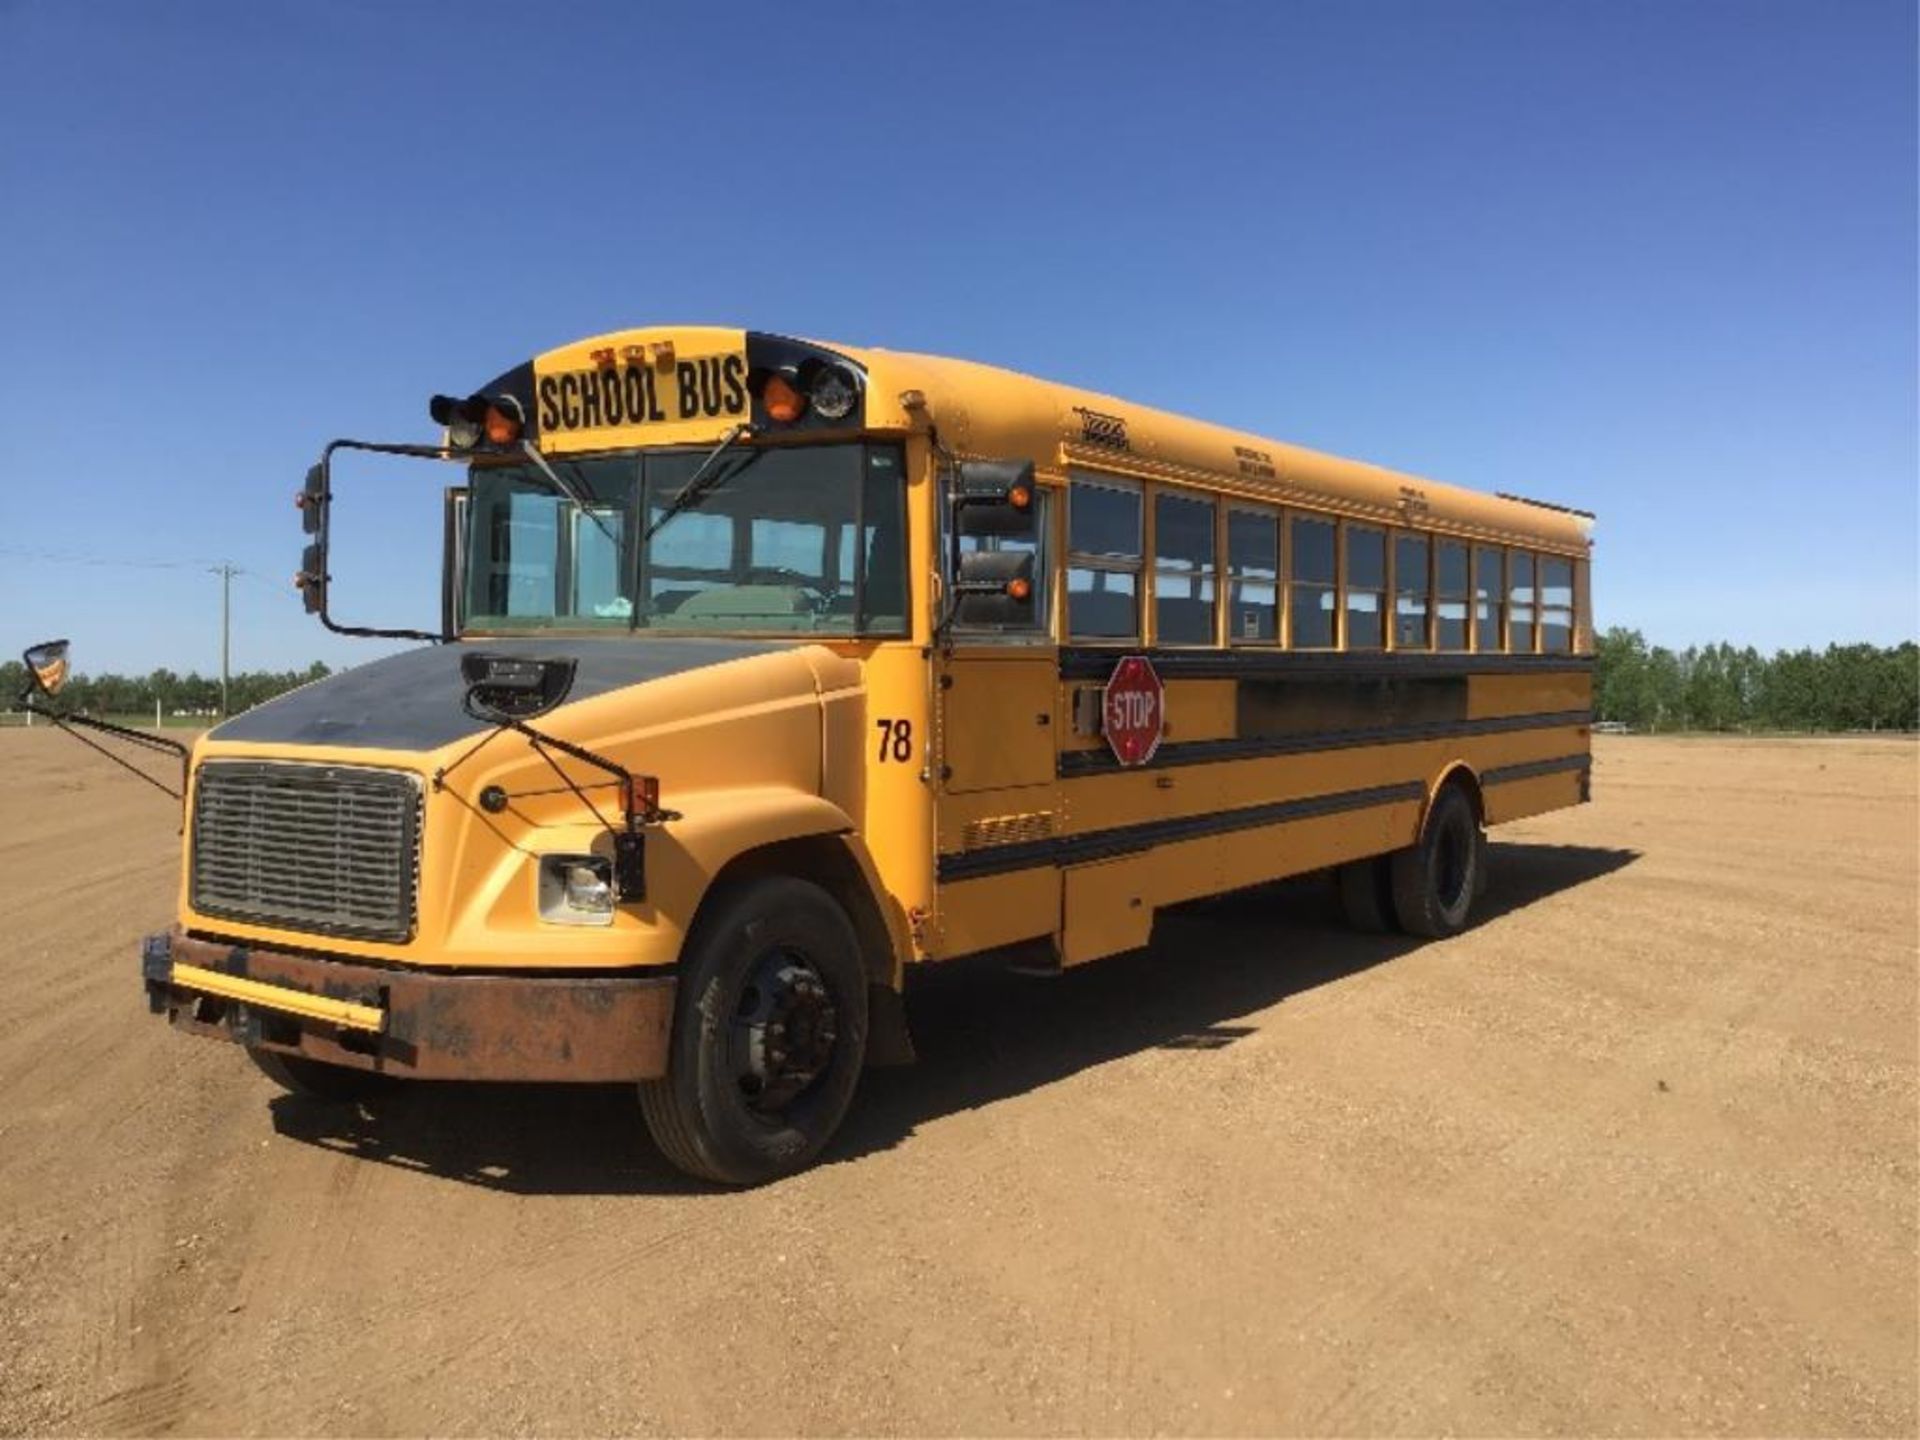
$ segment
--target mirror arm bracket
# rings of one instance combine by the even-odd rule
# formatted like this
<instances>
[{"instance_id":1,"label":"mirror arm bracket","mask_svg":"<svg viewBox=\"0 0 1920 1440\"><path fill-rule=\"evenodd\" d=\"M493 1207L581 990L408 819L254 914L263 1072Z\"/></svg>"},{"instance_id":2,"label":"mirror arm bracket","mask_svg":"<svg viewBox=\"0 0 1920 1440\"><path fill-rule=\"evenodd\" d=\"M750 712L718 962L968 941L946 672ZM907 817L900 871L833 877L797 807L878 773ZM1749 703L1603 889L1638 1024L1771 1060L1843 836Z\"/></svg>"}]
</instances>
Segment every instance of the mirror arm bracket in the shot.
<instances>
[{"instance_id":1,"label":"mirror arm bracket","mask_svg":"<svg viewBox=\"0 0 1920 1440\"><path fill-rule=\"evenodd\" d=\"M176 741L84 715L68 714L41 705L27 695L22 695L17 702L18 708L41 717L173 798L184 803L191 753L188 747ZM146 749L176 756L181 766L180 788L176 791L122 756L78 732L82 728L112 735Z\"/></svg>"},{"instance_id":2,"label":"mirror arm bracket","mask_svg":"<svg viewBox=\"0 0 1920 1440\"><path fill-rule=\"evenodd\" d=\"M683 818L681 813L657 805L657 781L638 779L621 765L586 748L535 729L520 718L500 717L496 723L525 737L613 835L615 893L621 901L636 902L646 899L644 855L644 828ZM550 748L614 776L619 789L623 826L615 828L545 753Z\"/></svg>"}]
</instances>

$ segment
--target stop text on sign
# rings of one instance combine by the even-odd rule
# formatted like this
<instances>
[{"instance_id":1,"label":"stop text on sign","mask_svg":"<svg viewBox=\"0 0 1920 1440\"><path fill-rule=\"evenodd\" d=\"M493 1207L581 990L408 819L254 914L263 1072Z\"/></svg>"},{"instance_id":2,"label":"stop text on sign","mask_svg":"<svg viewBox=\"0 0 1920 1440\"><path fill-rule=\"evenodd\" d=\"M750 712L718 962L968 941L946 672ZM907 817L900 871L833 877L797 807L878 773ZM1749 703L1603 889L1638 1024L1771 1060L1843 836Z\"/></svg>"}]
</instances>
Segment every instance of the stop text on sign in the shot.
<instances>
[{"instance_id":1,"label":"stop text on sign","mask_svg":"<svg viewBox=\"0 0 1920 1440\"><path fill-rule=\"evenodd\" d=\"M1156 753L1164 727L1165 697L1163 683L1145 656L1123 656L1108 679L1103 696L1103 730L1116 760L1125 767L1145 764Z\"/></svg>"}]
</instances>

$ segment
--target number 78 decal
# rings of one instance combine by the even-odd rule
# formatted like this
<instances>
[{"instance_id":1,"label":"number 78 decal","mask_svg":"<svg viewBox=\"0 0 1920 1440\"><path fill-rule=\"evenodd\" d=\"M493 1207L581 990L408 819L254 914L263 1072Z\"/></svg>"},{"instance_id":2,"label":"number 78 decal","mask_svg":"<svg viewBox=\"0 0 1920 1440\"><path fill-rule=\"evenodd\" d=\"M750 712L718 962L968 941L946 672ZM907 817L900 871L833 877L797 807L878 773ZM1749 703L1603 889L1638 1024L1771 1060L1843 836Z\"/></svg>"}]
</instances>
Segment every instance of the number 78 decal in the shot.
<instances>
[{"instance_id":1,"label":"number 78 decal","mask_svg":"<svg viewBox=\"0 0 1920 1440\"><path fill-rule=\"evenodd\" d=\"M910 720L881 718L875 721L876 728L880 731L876 760L880 763L891 761L897 763L909 763L913 757L912 724Z\"/></svg>"}]
</instances>

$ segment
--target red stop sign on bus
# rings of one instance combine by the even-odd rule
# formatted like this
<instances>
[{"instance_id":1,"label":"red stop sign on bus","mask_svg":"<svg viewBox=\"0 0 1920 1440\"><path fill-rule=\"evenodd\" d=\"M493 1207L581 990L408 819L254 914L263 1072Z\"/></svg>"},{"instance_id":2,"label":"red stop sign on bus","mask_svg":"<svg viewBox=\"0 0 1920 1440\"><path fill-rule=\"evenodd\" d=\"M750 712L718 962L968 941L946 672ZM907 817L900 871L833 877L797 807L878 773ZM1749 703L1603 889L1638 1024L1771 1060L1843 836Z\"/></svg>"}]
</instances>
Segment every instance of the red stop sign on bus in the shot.
<instances>
[{"instance_id":1,"label":"red stop sign on bus","mask_svg":"<svg viewBox=\"0 0 1920 1440\"><path fill-rule=\"evenodd\" d=\"M1121 658L1105 686L1103 702L1103 728L1110 747L1121 766L1139 766L1151 759L1159 745L1164 724L1165 700L1163 684L1147 657L1134 655Z\"/></svg>"}]
</instances>

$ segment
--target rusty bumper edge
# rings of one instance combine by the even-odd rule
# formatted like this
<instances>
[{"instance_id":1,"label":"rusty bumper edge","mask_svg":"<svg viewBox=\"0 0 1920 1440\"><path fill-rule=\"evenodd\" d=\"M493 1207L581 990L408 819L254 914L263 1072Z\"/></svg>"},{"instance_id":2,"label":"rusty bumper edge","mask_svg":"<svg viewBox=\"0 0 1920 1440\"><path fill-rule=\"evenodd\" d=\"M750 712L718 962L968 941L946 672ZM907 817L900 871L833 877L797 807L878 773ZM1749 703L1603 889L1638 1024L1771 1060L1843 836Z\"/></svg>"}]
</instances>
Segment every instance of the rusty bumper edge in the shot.
<instances>
[{"instance_id":1,"label":"rusty bumper edge","mask_svg":"<svg viewBox=\"0 0 1920 1440\"><path fill-rule=\"evenodd\" d=\"M664 1076L676 985L673 975L589 977L449 975L381 967L192 937L177 929L146 938L141 962L151 1007L180 1029L347 1067L418 1079L524 1081L621 1082ZM379 1008L387 1015L383 1032L369 1035L176 985L170 979L175 962Z\"/></svg>"}]
</instances>

